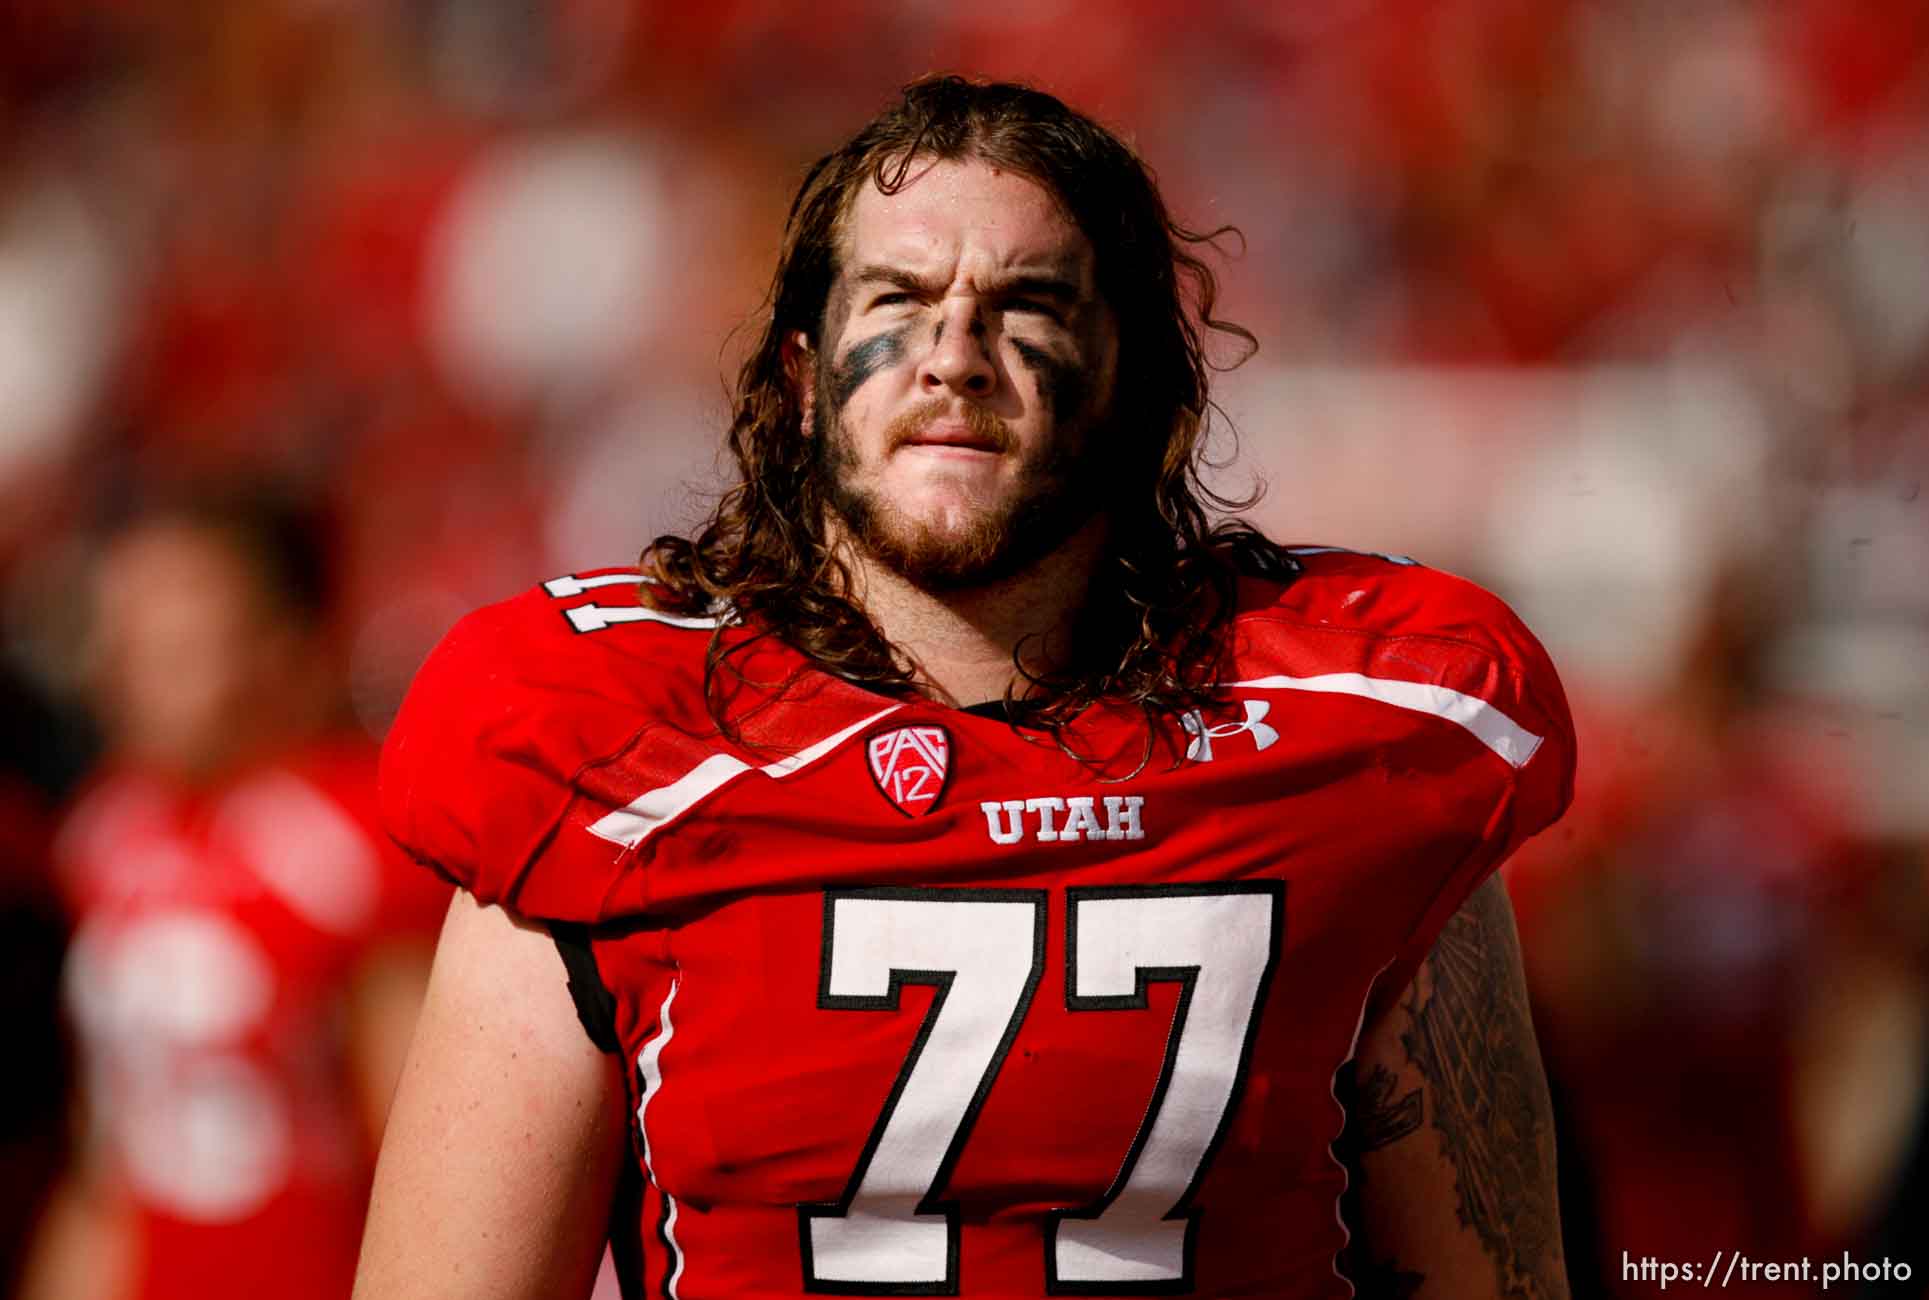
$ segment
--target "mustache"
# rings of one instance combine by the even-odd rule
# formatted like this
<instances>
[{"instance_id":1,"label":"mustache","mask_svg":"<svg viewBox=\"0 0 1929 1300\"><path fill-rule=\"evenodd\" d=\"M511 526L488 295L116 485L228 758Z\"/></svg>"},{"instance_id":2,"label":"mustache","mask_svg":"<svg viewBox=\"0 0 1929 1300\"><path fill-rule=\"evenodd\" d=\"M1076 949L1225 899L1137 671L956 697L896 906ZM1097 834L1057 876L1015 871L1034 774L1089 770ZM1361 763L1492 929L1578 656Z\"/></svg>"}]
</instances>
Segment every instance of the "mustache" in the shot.
<instances>
[{"instance_id":1,"label":"mustache","mask_svg":"<svg viewBox=\"0 0 1929 1300\"><path fill-rule=\"evenodd\" d=\"M941 420L960 420L967 426L974 440L984 442L999 453L1009 452L1016 441L1006 421L978 403L966 402L959 406L945 398L933 398L904 412L890 422L886 430L886 446L893 451L916 438Z\"/></svg>"}]
</instances>

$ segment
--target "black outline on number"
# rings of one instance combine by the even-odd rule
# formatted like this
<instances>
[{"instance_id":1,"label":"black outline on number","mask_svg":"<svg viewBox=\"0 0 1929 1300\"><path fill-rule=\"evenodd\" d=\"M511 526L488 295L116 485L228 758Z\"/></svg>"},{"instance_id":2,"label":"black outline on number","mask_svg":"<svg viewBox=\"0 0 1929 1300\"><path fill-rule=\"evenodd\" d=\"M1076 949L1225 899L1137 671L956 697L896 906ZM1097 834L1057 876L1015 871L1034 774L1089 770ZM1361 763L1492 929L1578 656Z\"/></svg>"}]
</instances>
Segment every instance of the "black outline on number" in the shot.
<instances>
[{"instance_id":1,"label":"black outline on number","mask_svg":"<svg viewBox=\"0 0 1929 1300\"><path fill-rule=\"evenodd\" d=\"M1077 1208L1050 1212L1045 1227L1046 1293L1067 1295L1180 1294L1195 1289L1195 1248L1201 1212L1191 1202L1221 1147L1244 1091L1253 1048L1284 942L1284 880L1128 886L1070 887L1066 890L1066 1004L1069 1011L1147 1010L1149 986L1155 982L1178 982L1181 986L1158 1078L1131 1145L1107 1191L1098 1200ZM1166 1096L1200 967L1196 966L1138 967L1133 994L1077 997L1077 907L1084 900L1172 897L1214 897L1236 894L1270 894L1273 900L1268 955L1260 975L1230 1091L1214 1131L1184 1191L1161 1221L1185 1220L1180 1277L1147 1281L1065 1281L1058 1278L1056 1249L1060 1222L1099 1219L1124 1188L1137 1164Z\"/></svg>"},{"instance_id":2,"label":"black outline on number","mask_svg":"<svg viewBox=\"0 0 1929 1300\"><path fill-rule=\"evenodd\" d=\"M1044 968L1049 890L880 887L826 889L817 1006L825 1010L899 1010L902 986L909 983L934 986L933 998L883 1107L866 1140L856 1165L837 1202L797 1205L804 1291L816 1294L855 1295L959 1295L960 1224L957 1204L935 1199L945 1187L1031 1005ZM957 971L892 968L884 995L833 995L829 989L837 901L848 898L957 903L1030 902L1034 909L1031 968L1022 991L926 1193L914 1209L914 1215L944 1215L948 1248L944 1278L937 1282L890 1283L821 1279L816 1276L810 1224L815 1219L844 1217L859 1190L877 1148L948 997Z\"/></svg>"}]
</instances>

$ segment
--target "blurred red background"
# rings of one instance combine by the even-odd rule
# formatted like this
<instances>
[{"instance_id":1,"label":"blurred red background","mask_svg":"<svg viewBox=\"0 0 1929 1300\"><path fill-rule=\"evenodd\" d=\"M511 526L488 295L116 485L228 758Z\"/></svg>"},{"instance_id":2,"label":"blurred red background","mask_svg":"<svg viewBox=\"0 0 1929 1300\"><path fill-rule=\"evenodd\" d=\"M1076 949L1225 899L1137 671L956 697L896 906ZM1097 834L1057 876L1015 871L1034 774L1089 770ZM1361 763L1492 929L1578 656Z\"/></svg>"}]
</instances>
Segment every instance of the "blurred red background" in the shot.
<instances>
[{"instance_id":1,"label":"blurred red background","mask_svg":"<svg viewBox=\"0 0 1929 1300\"><path fill-rule=\"evenodd\" d=\"M378 738L420 657L461 611L559 573L626 561L655 533L693 524L719 483L725 381L765 289L789 195L805 169L914 76L939 69L1033 81L1124 132L1157 170L1176 213L1195 228L1231 223L1224 312L1256 331L1262 350L1221 382L1223 482L1269 484L1256 519L1282 540L1398 550L1495 586L1547 640L1581 714L1582 778L1575 812L1509 869L1567 1136L1564 1157L1577 1296L1659 1294L1623 1273L1623 1256L1704 1261L1711 1253L1907 1255L1922 1295L1929 953L1929 505L1929 7L1915 0L1656 3L1571 0L1345 0L1309 5L772 3L523 5L361 0L6 0L0 33L0 599L13 805L54 807L90 767L86 583L106 523L155 492L207 478L267 480L331 516L343 595L329 628L356 726ZM14 875L31 874L37 850L9 849ZM33 814L3 813L27 845Z\"/></svg>"}]
</instances>

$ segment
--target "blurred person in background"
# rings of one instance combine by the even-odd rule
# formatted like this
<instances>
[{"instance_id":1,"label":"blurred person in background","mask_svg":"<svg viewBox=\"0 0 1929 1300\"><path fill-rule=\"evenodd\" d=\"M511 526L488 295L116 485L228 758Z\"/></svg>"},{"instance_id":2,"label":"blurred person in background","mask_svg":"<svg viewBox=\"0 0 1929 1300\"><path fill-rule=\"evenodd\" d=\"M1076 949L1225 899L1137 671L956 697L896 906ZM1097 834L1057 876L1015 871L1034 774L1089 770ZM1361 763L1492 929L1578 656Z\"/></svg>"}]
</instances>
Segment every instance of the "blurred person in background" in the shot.
<instances>
[{"instance_id":1,"label":"blurred person in background","mask_svg":"<svg viewBox=\"0 0 1929 1300\"><path fill-rule=\"evenodd\" d=\"M1579 727L1599 755L1561 842L1534 844L1510 865L1542 1040L1568 1123L1563 1159L1588 1182L1589 1215L1570 1222L1570 1257L1594 1262L1592 1276L1575 1275L1575 1295L1650 1300L1669 1289L1661 1279L1626 1270L1623 1257L1707 1261L1717 1249L1757 1261L1897 1260L1913 1277L1838 1292L1902 1297L1928 1293L1920 1244L1929 1072L1929 934L1920 845L1871 837L1860 811L1872 774L1853 762L1837 717L1775 689L1769 665L1792 599L1777 565L1739 566L1721 576L1669 689L1644 709L1579 706ZM1749 1295L1819 1295L1821 1277L1750 1281Z\"/></svg>"},{"instance_id":2,"label":"blurred person in background","mask_svg":"<svg viewBox=\"0 0 1929 1300\"><path fill-rule=\"evenodd\" d=\"M92 678L108 754L67 817L56 846L57 874L77 924L65 982L82 1049L86 1136L25 1281L28 1296L340 1298L348 1290L374 1149L427 975L428 940L449 891L402 862L373 827L373 750L364 738L344 733L330 641L328 540L314 520L264 491L187 492L141 512L107 539L91 572Z\"/></svg>"}]
</instances>

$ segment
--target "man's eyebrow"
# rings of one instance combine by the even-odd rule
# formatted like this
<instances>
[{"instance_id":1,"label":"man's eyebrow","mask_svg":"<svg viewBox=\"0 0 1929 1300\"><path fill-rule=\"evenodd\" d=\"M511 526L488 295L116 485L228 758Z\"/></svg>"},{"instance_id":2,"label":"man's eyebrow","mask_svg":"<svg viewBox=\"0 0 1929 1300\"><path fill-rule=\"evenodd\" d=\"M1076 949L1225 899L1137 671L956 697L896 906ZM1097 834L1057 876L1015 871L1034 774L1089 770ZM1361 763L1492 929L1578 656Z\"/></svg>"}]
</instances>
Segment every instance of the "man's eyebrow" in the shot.
<instances>
[{"instance_id":1,"label":"man's eyebrow","mask_svg":"<svg viewBox=\"0 0 1929 1300\"><path fill-rule=\"evenodd\" d=\"M1043 297L1056 300L1066 305L1076 305L1086 298L1085 290L1077 281L1053 273L1021 273L1008 277L999 277L988 280L983 286L986 292L1005 297Z\"/></svg>"},{"instance_id":2,"label":"man's eyebrow","mask_svg":"<svg viewBox=\"0 0 1929 1300\"><path fill-rule=\"evenodd\" d=\"M912 293L930 293L932 288L925 281L913 273L894 267L878 264L869 264L856 269L850 276L850 282L854 285L873 283L888 284Z\"/></svg>"},{"instance_id":3,"label":"man's eyebrow","mask_svg":"<svg viewBox=\"0 0 1929 1300\"><path fill-rule=\"evenodd\" d=\"M1085 290L1076 279L1051 271L1038 271L989 278L981 285L985 292L1003 297L1035 296L1049 298L1067 305L1076 305L1086 298ZM857 268L850 275L851 285L884 284L909 292L928 295L937 291L933 285L916 274L897 267L881 264L868 264Z\"/></svg>"}]
</instances>

